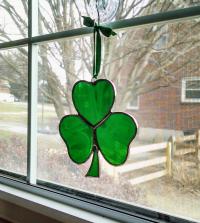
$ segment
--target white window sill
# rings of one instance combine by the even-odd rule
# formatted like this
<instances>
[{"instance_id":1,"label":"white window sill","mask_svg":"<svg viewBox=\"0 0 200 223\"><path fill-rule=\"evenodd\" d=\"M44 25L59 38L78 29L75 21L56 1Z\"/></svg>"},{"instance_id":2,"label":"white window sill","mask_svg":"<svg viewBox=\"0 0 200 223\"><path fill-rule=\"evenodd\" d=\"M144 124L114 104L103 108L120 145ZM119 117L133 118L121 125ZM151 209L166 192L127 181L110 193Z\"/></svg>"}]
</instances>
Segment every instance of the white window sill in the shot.
<instances>
[{"instance_id":1,"label":"white window sill","mask_svg":"<svg viewBox=\"0 0 200 223\"><path fill-rule=\"evenodd\" d=\"M193 103L200 103L200 99L185 99L185 98L181 100L181 103L188 103L186 104Z\"/></svg>"},{"instance_id":2,"label":"white window sill","mask_svg":"<svg viewBox=\"0 0 200 223\"><path fill-rule=\"evenodd\" d=\"M12 203L40 214L45 215L49 217L58 221L65 222L69 222L69 219L71 219L70 223L71 222L79 222L83 221L83 222L87 221L90 222L113 223L117 221L115 221L102 216L97 215L93 213L80 209L64 204L45 198L17 189L7 186L0 184L0 199L4 200L8 202Z\"/></svg>"}]
</instances>

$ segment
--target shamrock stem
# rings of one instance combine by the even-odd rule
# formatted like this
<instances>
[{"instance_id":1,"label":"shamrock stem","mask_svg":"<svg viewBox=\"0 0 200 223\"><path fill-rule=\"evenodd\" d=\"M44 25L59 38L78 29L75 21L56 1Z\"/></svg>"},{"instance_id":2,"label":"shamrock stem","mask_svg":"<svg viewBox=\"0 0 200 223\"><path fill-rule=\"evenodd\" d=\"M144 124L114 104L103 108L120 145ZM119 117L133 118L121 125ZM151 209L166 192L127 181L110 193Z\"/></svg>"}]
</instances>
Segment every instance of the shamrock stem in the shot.
<instances>
[{"instance_id":1,"label":"shamrock stem","mask_svg":"<svg viewBox=\"0 0 200 223\"><path fill-rule=\"evenodd\" d=\"M86 176L95 177L99 177L99 161L98 152L96 148L96 146L94 146L93 149L93 155L92 162L90 166L89 170L86 175Z\"/></svg>"}]
</instances>

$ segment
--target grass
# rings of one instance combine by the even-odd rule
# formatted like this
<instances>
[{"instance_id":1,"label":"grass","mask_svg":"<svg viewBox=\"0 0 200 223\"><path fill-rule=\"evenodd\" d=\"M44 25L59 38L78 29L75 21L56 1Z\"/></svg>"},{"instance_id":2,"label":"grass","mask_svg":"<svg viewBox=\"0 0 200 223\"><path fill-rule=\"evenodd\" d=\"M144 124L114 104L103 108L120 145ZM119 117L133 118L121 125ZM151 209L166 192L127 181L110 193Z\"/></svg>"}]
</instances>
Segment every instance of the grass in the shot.
<instances>
[{"instance_id":1,"label":"grass","mask_svg":"<svg viewBox=\"0 0 200 223\"><path fill-rule=\"evenodd\" d=\"M11 103L7 102L0 102L0 112L26 112L27 110L27 104L25 103L20 103L14 102L16 103L10 102Z\"/></svg>"},{"instance_id":2,"label":"grass","mask_svg":"<svg viewBox=\"0 0 200 223\"><path fill-rule=\"evenodd\" d=\"M0 115L0 122L9 123L15 123L23 125L26 125L27 123L27 115L25 114L8 114L4 115ZM45 113L44 119L44 123L50 123L53 118L55 118L57 117L53 114L49 114L51 113L47 114ZM38 123L41 123L42 117L42 115L39 115L38 118Z\"/></svg>"},{"instance_id":3,"label":"grass","mask_svg":"<svg viewBox=\"0 0 200 223\"><path fill-rule=\"evenodd\" d=\"M14 137L18 137L22 139L26 140L26 135L25 135L21 133L13 132L5 130L0 130L0 140L10 140L10 137L11 139L14 135Z\"/></svg>"},{"instance_id":4,"label":"grass","mask_svg":"<svg viewBox=\"0 0 200 223\"><path fill-rule=\"evenodd\" d=\"M10 115L12 114L8 115L10 114L6 115L8 114L4 115L0 115L0 122L9 123L15 123L23 125L26 125L27 123L27 116L25 114L21 115L14 114Z\"/></svg>"},{"instance_id":5,"label":"grass","mask_svg":"<svg viewBox=\"0 0 200 223\"><path fill-rule=\"evenodd\" d=\"M26 125L27 123L27 105L26 103L14 102L0 102L0 122L9 123L15 123L23 125ZM56 118L56 114L54 110L54 107L50 105L46 106L44 106L44 120L46 123L50 123L53 118ZM38 108L38 122L41 122L42 117L41 110L41 105L39 105Z\"/></svg>"},{"instance_id":6,"label":"grass","mask_svg":"<svg viewBox=\"0 0 200 223\"><path fill-rule=\"evenodd\" d=\"M12 132L8 131L0 130L0 139L10 138L13 134Z\"/></svg>"},{"instance_id":7,"label":"grass","mask_svg":"<svg viewBox=\"0 0 200 223\"><path fill-rule=\"evenodd\" d=\"M3 112L9 113L10 112L14 113L27 112L27 104L25 101L24 103L20 102L0 102L0 113ZM44 105L44 110L45 114L51 114L55 113L55 109L54 109L53 105L47 104ZM41 105L42 104L38 104L38 113L41 113L42 110Z\"/></svg>"}]
</instances>

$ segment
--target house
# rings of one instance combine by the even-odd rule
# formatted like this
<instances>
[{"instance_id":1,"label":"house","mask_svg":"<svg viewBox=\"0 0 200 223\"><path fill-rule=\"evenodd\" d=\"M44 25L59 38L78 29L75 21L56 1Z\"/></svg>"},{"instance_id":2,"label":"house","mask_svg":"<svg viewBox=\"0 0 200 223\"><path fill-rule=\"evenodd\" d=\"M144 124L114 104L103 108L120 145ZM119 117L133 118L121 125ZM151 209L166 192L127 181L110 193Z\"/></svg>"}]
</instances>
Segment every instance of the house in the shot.
<instances>
[{"instance_id":1,"label":"house","mask_svg":"<svg viewBox=\"0 0 200 223\"><path fill-rule=\"evenodd\" d=\"M133 95L127 109L137 120L140 130L140 134L142 138L146 138L148 135L148 140L158 141L167 140L170 136L175 135L191 134L200 128L200 64L199 55L200 49L198 45L191 46L186 44L193 38L196 38L195 34L196 30L193 30L193 35L190 34L183 39L184 35L184 30L178 27L175 31L175 25L169 29L163 33L160 40L153 46L157 48L155 52L147 62L144 73L152 72L152 74L157 73L161 76L142 83L140 82L137 84L141 84L143 89L146 89L145 92L138 93L137 95ZM171 48L177 55L173 55L173 59L176 58L170 65L166 65L164 72L160 75L161 71L159 63L165 63L165 56L170 58ZM171 42L170 38L177 38L176 32L181 34L180 42L176 41L176 46L166 45ZM193 24L192 22L187 22L188 30L190 30ZM162 50L163 45L168 50ZM198 42L197 39L193 39L194 43ZM169 58L167 62L171 62Z\"/></svg>"},{"instance_id":2,"label":"house","mask_svg":"<svg viewBox=\"0 0 200 223\"><path fill-rule=\"evenodd\" d=\"M197 68L197 71L192 73L186 73L182 72L177 75L175 83L164 87L160 87L158 80L153 83L155 85L153 90L137 96L133 96L132 101L129 103L128 110L137 120L139 126L142 132L142 136L147 135L152 139L157 140L154 138L162 138L166 139L172 135L178 135L191 133L199 129L200 129L200 73Z\"/></svg>"}]
</instances>

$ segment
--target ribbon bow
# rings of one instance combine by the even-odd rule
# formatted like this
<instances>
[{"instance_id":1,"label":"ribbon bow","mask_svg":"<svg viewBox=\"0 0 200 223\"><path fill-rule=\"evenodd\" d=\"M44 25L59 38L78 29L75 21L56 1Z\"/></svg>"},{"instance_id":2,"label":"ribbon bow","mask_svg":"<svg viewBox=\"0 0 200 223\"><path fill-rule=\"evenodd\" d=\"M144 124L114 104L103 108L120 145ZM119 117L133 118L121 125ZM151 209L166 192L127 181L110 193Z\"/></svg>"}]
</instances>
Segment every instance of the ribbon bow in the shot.
<instances>
[{"instance_id":1,"label":"ribbon bow","mask_svg":"<svg viewBox=\"0 0 200 223\"><path fill-rule=\"evenodd\" d=\"M97 77L99 73L101 65L101 32L105 37L115 36L116 34L110 27L102 26L96 23L95 20L91 19L90 17L82 16L84 20L83 24L88 27L94 27L93 35L94 41L94 47L93 64L93 78L97 79Z\"/></svg>"}]
</instances>

